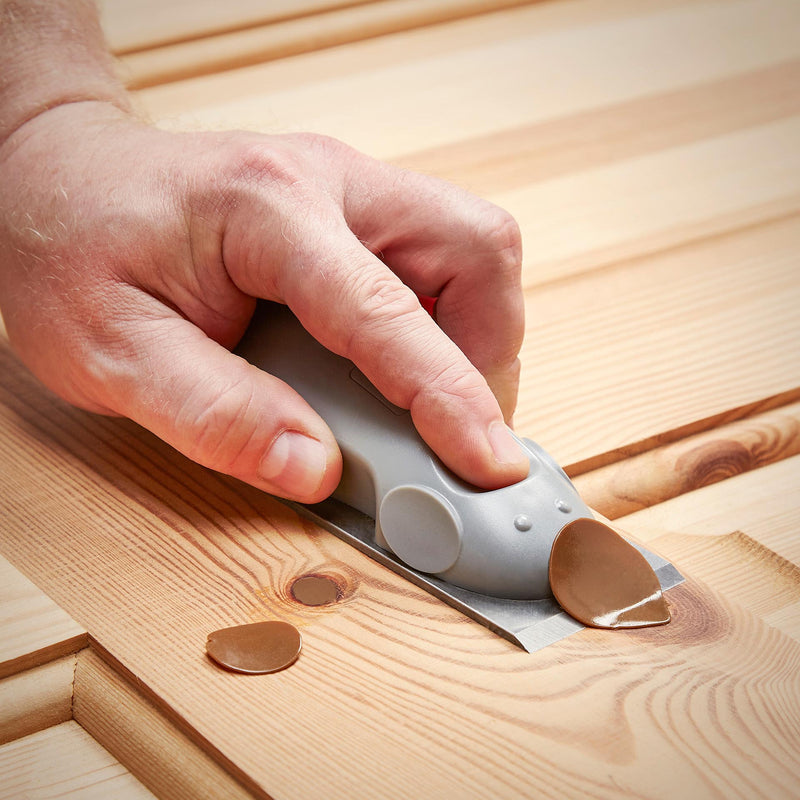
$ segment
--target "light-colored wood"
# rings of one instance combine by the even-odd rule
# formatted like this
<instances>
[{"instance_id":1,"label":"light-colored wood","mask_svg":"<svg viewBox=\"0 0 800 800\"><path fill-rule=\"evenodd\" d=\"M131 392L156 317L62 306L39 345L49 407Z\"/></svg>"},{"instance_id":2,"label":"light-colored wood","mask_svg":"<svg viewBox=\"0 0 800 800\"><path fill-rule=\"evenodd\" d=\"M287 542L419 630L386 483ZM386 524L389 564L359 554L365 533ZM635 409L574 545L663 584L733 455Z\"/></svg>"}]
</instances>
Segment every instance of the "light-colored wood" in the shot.
<instances>
[{"instance_id":1,"label":"light-colored wood","mask_svg":"<svg viewBox=\"0 0 800 800\"><path fill-rule=\"evenodd\" d=\"M154 796L101 747L75 722L69 721L0 746L0 799L5 800L44 800L48 798L73 798L83 800L153 800Z\"/></svg>"},{"instance_id":2,"label":"light-colored wood","mask_svg":"<svg viewBox=\"0 0 800 800\"><path fill-rule=\"evenodd\" d=\"M91 650L81 652L75 679L74 717L85 729L157 796L171 800L207 800L247 798L252 796L206 752L207 744L197 745L149 701ZM227 765L235 771L235 765Z\"/></svg>"},{"instance_id":3,"label":"light-colored wood","mask_svg":"<svg viewBox=\"0 0 800 800\"><path fill-rule=\"evenodd\" d=\"M169 127L236 127L278 132L309 129L336 136L376 156L453 178L508 209L520 221L525 245L525 284L531 286L800 211L800 147L798 74L800 7L789 0L769 0L769 15L758 0L695 3L603 3L585 2L546 3L350 45L345 47L139 92L138 100L144 111Z\"/></svg>"},{"instance_id":4,"label":"light-colored wood","mask_svg":"<svg viewBox=\"0 0 800 800\"><path fill-rule=\"evenodd\" d=\"M544 279L557 279L673 247L686 241L720 234L800 211L800 192L796 178L800 173L800 115L788 119L669 149L494 195L492 199L515 215L533 252L525 260L523 282L529 287Z\"/></svg>"},{"instance_id":5,"label":"light-colored wood","mask_svg":"<svg viewBox=\"0 0 800 800\"><path fill-rule=\"evenodd\" d=\"M382 0L313 15L303 16L208 37L175 43L126 55L120 59L120 75L129 87L136 89L286 57L396 32L482 14L502 8L527 4L532 0Z\"/></svg>"},{"instance_id":6,"label":"light-colored wood","mask_svg":"<svg viewBox=\"0 0 800 800\"><path fill-rule=\"evenodd\" d=\"M619 525L635 525L638 536L645 541L653 541L666 533L682 534L693 538L709 536L713 537L740 530L785 561L800 568L800 539L797 535L800 513L797 491L800 480L800 457L796 456L765 467L701 489L688 495L675 498L652 508L634 513L618 520Z\"/></svg>"},{"instance_id":7,"label":"light-colored wood","mask_svg":"<svg viewBox=\"0 0 800 800\"><path fill-rule=\"evenodd\" d=\"M445 147L539 125L583 115L663 95L674 105L676 92L697 91L705 84L736 79L800 58L800 46L795 35L798 11L793 0L769 0L769 15L760 0L703 0L689 3L672 0L571 0L540 4L360 42L337 48L144 90L137 97L142 110L169 127L228 128L232 125L266 131L311 130L336 136L377 157L399 159L439 146ZM649 118L637 114L632 124L645 127ZM784 92L790 95L793 85L784 82Z\"/></svg>"},{"instance_id":8,"label":"light-colored wood","mask_svg":"<svg viewBox=\"0 0 800 800\"><path fill-rule=\"evenodd\" d=\"M374 0L253 0L235 0L223 3L212 0L172 0L165 2L158 0L100 0L99 4L105 33L110 45L116 53L152 47L171 41L178 41L217 34L221 32L245 28L256 25L280 22L285 19L315 14L338 8L373 2Z\"/></svg>"},{"instance_id":9,"label":"light-colored wood","mask_svg":"<svg viewBox=\"0 0 800 800\"><path fill-rule=\"evenodd\" d=\"M395 34L139 92L138 104L165 128L241 127L272 131L310 129L339 136L369 153L454 179L509 207L523 223L527 324L518 425L575 472L595 469L593 503L628 512L628 501L647 505L723 474L725 479L616 520L622 528L676 562L688 581L668 594L674 621L664 628L627 632L583 631L536 654L525 654L256 491L192 465L135 425L72 410L40 387L0 344L0 550L92 634L93 651L81 651L75 686L75 717L162 797L236 796L245 787L258 797L659 798L797 798L800 784L800 501L796 425L800 394L799 151L800 6L792 0L562 0ZM241 676L219 670L203 653L207 633L225 625L278 618L300 627L305 648L293 667L271 676ZM340 603L307 609L292 598L291 582L309 572L331 574L343 588ZM208 33L244 27L239 1L213 9ZM201 30L188 18L166 38L190 40ZM730 478L727 457L755 468ZM377 2L347 13L384 13ZM62 726L45 733L60 741Z\"/></svg>"},{"instance_id":10,"label":"light-colored wood","mask_svg":"<svg viewBox=\"0 0 800 800\"><path fill-rule=\"evenodd\" d=\"M800 384L800 286L796 255L800 246L800 218L794 217L707 240L526 291L527 330L523 347L520 400L515 419L518 430L538 441L576 474L762 410L797 401Z\"/></svg>"},{"instance_id":11,"label":"light-colored wood","mask_svg":"<svg viewBox=\"0 0 800 800\"><path fill-rule=\"evenodd\" d=\"M800 540L797 535L800 524L800 504L797 497L800 484L800 455L681 496L617 520L620 527L635 530L640 539L646 541L675 562L680 569L684 564L693 574L714 586L721 595L746 608L773 627L800 642ZM795 753L800 755L800 728L794 734Z\"/></svg>"},{"instance_id":12,"label":"light-colored wood","mask_svg":"<svg viewBox=\"0 0 800 800\"><path fill-rule=\"evenodd\" d=\"M663 148L681 146L800 114L800 92L792 91L800 79L800 60L792 60L715 79L698 74L696 83L637 96L618 102L611 100L599 106L588 104L572 113L518 127L509 127L493 134L450 142L445 146L420 150L392 160L400 166L439 176L468 187L479 195L490 196L561 176L656 152Z\"/></svg>"},{"instance_id":13,"label":"light-colored wood","mask_svg":"<svg viewBox=\"0 0 800 800\"><path fill-rule=\"evenodd\" d=\"M533 655L526 654L410 585L330 535L305 524L270 498L193 466L129 424L72 411L30 388L26 392L25 425L5 427L2 439L15 448L14 471L1 476L4 487L24 486L38 498L39 535L28 536L25 508L11 502L1 546L65 607L84 620L111 661L135 677L137 687L219 762L233 764L265 793L275 797L531 796L612 797L794 797L800 773L795 738L800 720L797 662L800 643L722 593L693 578L691 558L680 564L690 581L669 594L675 619L668 627L630 633L585 631ZM298 662L285 672L257 677L222 672L205 657L207 632L226 625L273 618L287 619L301 627L305 646ZM344 600L331 607L305 608L291 598L291 580L311 571L334 573L344 588ZM51 479L29 446L35 440L62 456L60 482L70 489L58 497L44 491ZM53 561L65 566L54 574Z\"/></svg>"},{"instance_id":14,"label":"light-colored wood","mask_svg":"<svg viewBox=\"0 0 800 800\"><path fill-rule=\"evenodd\" d=\"M0 745L68 720L72 718L72 688L77 656L70 655L29 670L20 672L0 680Z\"/></svg>"},{"instance_id":15,"label":"light-colored wood","mask_svg":"<svg viewBox=\"0 0 800 800\"><path fill-rule=\"evenodd\" d=\"M608 518L613 519L663 502L679 495L800 453L800 404L794 404L733 423L713 428L709 431L643 453L575 477L574 481L584 501Z\"/></svg>"},{"instance_id":16,"label":"light-colored wood","mask_svg":"<svg viewBox=\"0 0 800 800\"><path fill-rule=\"evenodd\" d=\"M7 561L0 556L0 679L10 675L77 651L86 644L86 632L33 583ZM9 455L0 441L0 458L7 459ZM5 526L5 516L0 523L0 538Z\"/></svg>"}]
</instances>

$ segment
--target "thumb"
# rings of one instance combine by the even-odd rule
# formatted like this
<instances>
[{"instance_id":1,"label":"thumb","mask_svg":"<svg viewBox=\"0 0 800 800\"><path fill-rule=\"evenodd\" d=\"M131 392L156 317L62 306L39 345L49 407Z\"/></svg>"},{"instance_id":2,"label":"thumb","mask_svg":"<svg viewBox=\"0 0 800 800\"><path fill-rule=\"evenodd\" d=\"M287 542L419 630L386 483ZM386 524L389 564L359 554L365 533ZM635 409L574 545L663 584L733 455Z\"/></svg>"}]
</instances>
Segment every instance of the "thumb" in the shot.
<instances>
[{"instance_id":1,"label":"thumb","mask_svg":"<svg viewBox=\"0 0 800 800\"><path fill-rule=\"evenodd\" d=\"M188 321L177 316L148 321L137 320L141 333L135 341L135 353L129 360L122 359L110 380L105 377L105 406L141 424L188 457L205 466L230 475L273 494L306 503L320 502L336 488L341 474L341 457L333 435L315 411L289 386L226 350Z\"/></svg>"}]
</instances>

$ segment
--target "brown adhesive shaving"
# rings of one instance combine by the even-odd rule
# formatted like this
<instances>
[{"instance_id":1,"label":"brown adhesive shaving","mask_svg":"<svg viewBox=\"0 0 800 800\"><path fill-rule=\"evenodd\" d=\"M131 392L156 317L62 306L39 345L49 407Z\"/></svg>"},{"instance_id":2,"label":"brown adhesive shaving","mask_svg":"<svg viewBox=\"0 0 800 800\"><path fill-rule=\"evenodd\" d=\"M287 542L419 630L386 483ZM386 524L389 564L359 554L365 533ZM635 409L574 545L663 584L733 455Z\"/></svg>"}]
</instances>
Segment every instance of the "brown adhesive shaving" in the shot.
<instances>
[{"instance_id":1,"label":"brown adhesive shaving","mask_svg":"<svg viewBox=\"0 0 800 800\"><path fill-rule=\"evenodd\" d=\"M213 632L207 638L206 650L209 657L219 665L233 671L250 674L262 674L276 672L293 664L299 656L302 645L302 641L299 631L291 624L280 621L267 621L221 629Z\"/></svg>"},{"instance_id":2,"label":"brown adhesive shaving","mask_svg":"<svg viewBox=\"0 0 800 800\"><path fill-rule=\"evenodd\" d=\"M585 625L600 628L629 628L661 625L670 621L670 613L657 576L642 554L622 537L603 523L590 519L579 519L567 524L558 535L552 547L549 569L550 584L555 598L565 611Z\"/></svg>"}]
</instances>

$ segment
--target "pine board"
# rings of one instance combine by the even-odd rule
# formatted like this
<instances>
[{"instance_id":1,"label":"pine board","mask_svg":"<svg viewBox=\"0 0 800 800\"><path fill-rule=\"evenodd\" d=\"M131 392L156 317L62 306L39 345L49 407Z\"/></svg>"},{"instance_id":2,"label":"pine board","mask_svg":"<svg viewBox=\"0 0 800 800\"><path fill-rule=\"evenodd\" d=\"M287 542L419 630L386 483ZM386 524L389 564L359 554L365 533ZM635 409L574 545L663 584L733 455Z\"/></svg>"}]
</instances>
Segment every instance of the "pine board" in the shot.
<instances>
[{"instance_id":1,"label":"pine board","mask_svg":"<svg viewBox=\"0 0 800 800\"><path fill-rule=\"evenodd\" d=\"M724 425L644 452L577 476L574 481L582 497L588 505L611 520L658 504L691 491L800 454L800 403L790 405Z\"/></svg>"},{"instance_id":2,"label":"pine board","mask_svg":"<svg viewBox=\"0 0 800 800\"><path fill-rule=\"evenodd\" d=\"M522 373L519 404L515 419L518 430L538 441L575 475L758 411L799 400L800 383L800 273L796 256L800 245L800 217L795 216L685 245L526 291L527 330L521 355Z\"/></svg>"},{"instance_id":3,"label":"pine board","mask_svg":"<svg viewBox=\"0 0 800 800\"><path fill-rule=\"evenodd\" d=\"M532 5L370 40L232 71L150 88L138 93L140 107L153 118L173 127L246 127L267 131L312 130L336 136L377 157L396 159L477 139L662 95L695 90L707 84L741 78L800 58L800 46L794 33L799 11L791 0L768 0L767 7L757 0L703 0L694 4L672 0L568 0Z\"/></svg>"},{"instance_id":4,"label":"pine board","mask_svg":"<svg viewBox=\"0 0 800 800\"><path fill-rule=\"evenodd\" d=\"M49 662L41 666L19 672L0 680L0 745L66 721L72 719L73 682L77 656L69 655Z\"/></svg>"},{"instance_id":5,"label":"pine board","mask_svg":"<svg viewBox=\"0 0 800 800\"><path fill-rule=\"evenodd\" d=\"M710 583L720 594L745 607L777 629L800 642L800 540L797 535L800 524L800 456L796 456L675 498L666 502L619 519L618 524L623 528L630 526L640 537L678 564L691 564L694 575ZM794 743L800 755L800 731Z\"/></svg>"},{"instance_id":6,"label":"pine board","mask_svg":"<svg viewBox=\"0 0 800 800\"><path fill-rule=\"evenodd\" d=\"M209 745L195 743L196 733L190 730L188 737L163 711L163 703L154 704L140 693L134 680L130 682L102 660L95 650L87 649L80 654L75 675L74 718L86 730L158 797L173 800L245 800L252 796L226 769L236 773L247 783L250 779L230 763L221 766L206 751Z\"/></svg>"},{"instance_id":7,"label":"pine board","mask_svg":"<svg viewBox=\"0 0 800 800\"><path fill-rule=\"evenodd\" d=\"M79 798L83 800L153 800L154 796L148 791L99 745L76 722L68 721L1 746L0 751L0 773L3 777L0 787L0 799L5 800L43 800L56 797Z\"/></svg>"},{"instance_id":8,"label":"pine board","mask_svg":"<svg viewBox=\"0 0 800 800\"><path fill-rule=\"evenodd\" d=\"M219 32L200 38L192 38L122 54L118 70L129 88L140 88L278 59L397 32L482 14L502 8L523 5L532 0L382 0L330 9L321 13L306 13L261 24Z\"/></svg>"},{"instance_id":9,"label":"pine board","mask_svg":"<svg viewBox=\"0 0 800 800\"><path fill-rule=\"evenodd\" d=\"M170 128L242 128L273 132L311 130L335 136L373 155L454 180L506 207L519 219L526 247L525 282L530 286L800 210L797 176L800 172L800 94L798 84L800 6L788 0L769 0L767 14L759 0L682 3L602 3L588 1L539 4L352 44L344 47L145 90L137 94L143 112Z\"/></svg>"},{"instance_id":10,"label":"pine board","mask_svg":"<svg viewBox=\"0 0 800 800\"><path fill-rule=\"evenodd\" d=\"M169 42L214 35L224 31L230 31L315 14L344 6L356 6L360 3L370 3L376 0L270 0L269 4L260 0L230 0L224 4L210 0L171 0L167 4L161 0L100 0L99 4L105 33L110 46L117 53L150 48Z\"/></svg>"},{"instance_id":11,"label":"pine board","mask_svg":"<svg viewBox=\"0 0 800 800\"><path fill-rule=\"evenodd\" d=\"M791 605L743 605L709 581L695 579L691 554L679 562L689 581L669 594L675 617L669 627L625 634L585 631L530 656L414 588L328 534L303 523L272 499L194 466L127 422L94 417L68 408L16 378L26 403L15 404L7 392L3 439L17 456L3 472L5 529L1 547L90 632L107 661L211 757L231 770L258 795L277 798L362 796L555 797L794 797L800 772L796 751L800 706L800 643L774 623ZM305 645L300 660L286 672L259 678L232 675L215 668L202 652L207 632L225 625L271 618L287 619L300 627ZM295 577L312 571L332 574L343 588L343 601L331 607L306 608L293 601L288 587ZM58 492L36 451L51 451L61 467ZM24 491L37 497L36 512L13 500ZM755 509L775 528L759 499ZM112 747L114 725L103 726ZM708 559L698 557L704 575Z\"/></svg>"},{"instance_id":12,"label":"pine board","mask_svg":"<svg viewBox=\"0 0 800 800\"><path fill-rule=\"evenodd\" d=\"M46 662L75 652L86 644L86 632L33 583L7 561L0 556L0 679ZM0 539L4 535L7 519L3 513L0 517ZM10 467L13 461L3 465ZM4 449L0 443L0 453Z\"/></svg>"},{"instance_id":13,"label":"pine board","mask_svg":"<svg viewBox=\"0 0 800 800\"><path fill-rule=\"evenodd\" d=\"M135 425L72 410L36 384L0 342L0 550L92 636L93 647L77 656L74 715L113 757L70 722L0 747L2 787L17 794L26 770L59 790L75 788L144 792L113 760L118 757L159 797L387 797L797 798L800 781L800 638L797 402L800 397L799 150L800 6L790 0L562 0L412 30L140 91L136 102L165 128L245 127L268 131L311 129L338 136L377 156L453 179L509 207L523 224L527 321L518 429L540 441L618 516L647 505L618 524L677 563L688 582L669 593L675 620L665 628L619 634L586 630L534 655L525 654L295 516L271 498L191 464ZM185 55L264 33L252 7L239 0L229 7L198 5L191 19L179 3L170 30L166 6L143 16L141 4L115 6L131 39L118 50L182 40L159 51L186 67ZM293 668L273 676L239 677L216 669L202 652L207 632L226 625L272 618L286 619L302 629L305 650ZM13 675L0 683L0 692L62 720L72 655L22 673L29 662L0 654ZM291 597L291 580L310 571L330 574L342 587L343 599L332 607L307 609ZM321 0L294 10L356 18L391 5L375 2L339 9ZM34 615L22 652L53 660L64 652L39 643L47 626ZM6 730L22 736L14 707Z\"/></svg>"}]
</instances>

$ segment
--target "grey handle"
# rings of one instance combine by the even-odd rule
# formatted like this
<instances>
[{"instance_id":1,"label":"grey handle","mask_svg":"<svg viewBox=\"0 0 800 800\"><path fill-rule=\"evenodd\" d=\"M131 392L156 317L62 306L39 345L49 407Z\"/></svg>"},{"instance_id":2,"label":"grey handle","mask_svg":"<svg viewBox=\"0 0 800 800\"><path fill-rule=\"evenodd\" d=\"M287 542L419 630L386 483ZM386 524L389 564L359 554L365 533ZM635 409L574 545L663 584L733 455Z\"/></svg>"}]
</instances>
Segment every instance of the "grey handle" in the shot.
<instances>
[{"instance_id":1,"label":"grey handle","mask_svg":"<svg viewBox=\"0 0 800 800\"><path fill-rule=\"evenodd\" d=\"M412 567L475 592L512 599L539 599L549 596L548 565L553 541L566 522L592 515L565 474L544 450L530 440L520 440L530 459L529 475L517 484L493 491L482 491L463 482L446 468L419 436L407 412L390 404L351 362L328 351L309 335L286 307L271 303L261 304L237 351L244 358L292 386L326 421L340 445L344 463L343 478L334 496L376 520L375 541Z\"/></svg>"}]
</instances>

